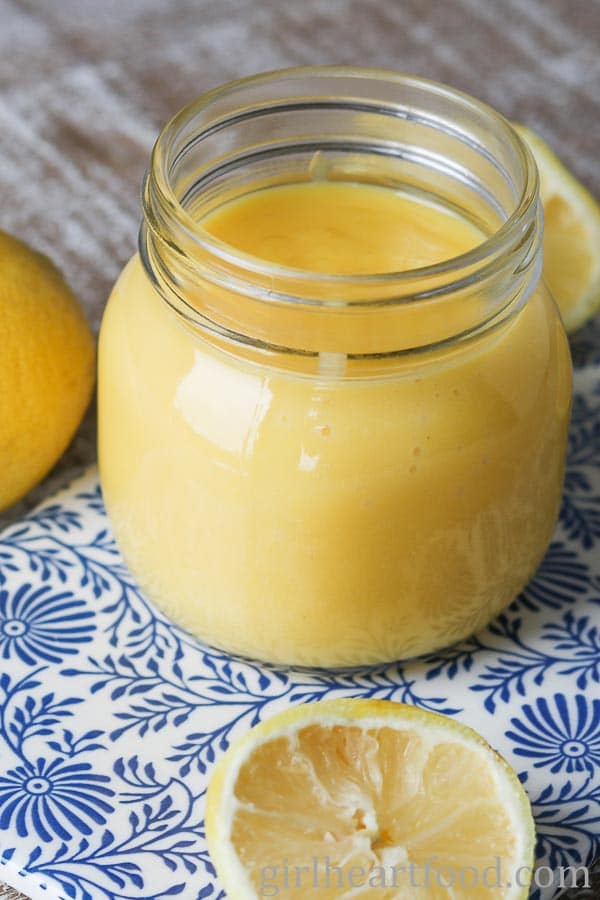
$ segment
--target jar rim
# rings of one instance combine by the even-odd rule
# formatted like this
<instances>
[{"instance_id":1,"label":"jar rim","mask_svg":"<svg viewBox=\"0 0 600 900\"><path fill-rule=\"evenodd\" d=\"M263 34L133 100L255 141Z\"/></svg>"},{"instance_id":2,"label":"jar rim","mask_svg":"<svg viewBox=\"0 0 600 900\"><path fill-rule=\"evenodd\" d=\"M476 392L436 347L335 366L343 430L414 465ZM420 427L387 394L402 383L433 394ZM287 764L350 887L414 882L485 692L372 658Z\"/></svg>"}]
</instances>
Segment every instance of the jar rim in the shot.
<instances>
[{"instance_id":1,"label":"jar rim","mask_svg":"<svg viewBox=\"0 0 600 900\"><path fill-rule=\"evenodd\" d=\"M532 153L507 118L491 106L467 93L438 81L385 68L327 65L281 68L236 79L205 92L178 111L167 123L159 134L153 149L144 192L150 179L160 201L188 240L219 261L256 275L293 280L299 284L316 283L335 286L351 283L358 287L386 286L407 284L416 279L421 283L467 269L479 268L487 262L495 260L511 247L516 229L536 209L539 197L539 175ZM171 182L170 171L174 161L170 155L176 137L181 128L199 113L210 108L214 102L249 86L266 84L281 77L295 79L327 77L368 79L427 89L430 93L448 97L484 116L500 130L518 156L524 177L521 191L513 209L498 228L469 250L434 264L395 271L360 273L332 273L281 265L242 250L214 236L191 215L179 198ZM147 223L155 230L156 222L144 202ZM406 298L397 296L397 302L406 302Z\"/></svg>"},{"instance_id":2,"label":"jar rim","mask_svg":"<svg viewBox=\"0 0 600 900\"><path fill-rule=\"evenodd\" d=\"M466 341L498 327L525 304L539 278L541 267L541 223L538 173L532 154L506 118L479 100L439 82L387 70L339 66L283 68L230 82L200 96L174 116L157 138L143 186L143 219L139 237L140 258L154 289L186 325L214 339L268 353L314 358L340 352L348 359L386 359ZM380 183L423 193L481 225L482 241L466 252L431 265L394 272L332 273L288 267L257 257L218 239L201 225L202 216L237 194L272 184L311 180L311 162L321 149L333 180ZM419 326L414 317L423 302L437 308L430 327Z\"/></svg>"}]
</instances>

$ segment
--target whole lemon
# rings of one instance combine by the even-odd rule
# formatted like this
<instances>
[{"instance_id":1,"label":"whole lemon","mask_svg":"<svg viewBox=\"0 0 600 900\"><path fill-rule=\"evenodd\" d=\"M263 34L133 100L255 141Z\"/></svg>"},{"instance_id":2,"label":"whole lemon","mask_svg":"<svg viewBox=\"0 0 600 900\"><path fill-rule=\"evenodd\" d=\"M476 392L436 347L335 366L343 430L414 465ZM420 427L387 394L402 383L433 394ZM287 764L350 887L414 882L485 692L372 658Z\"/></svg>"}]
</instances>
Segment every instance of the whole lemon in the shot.
<instances>
[{"instance_id":1,"label":"whole lemon","mask_svg":"<svg viewBox=\"0 0 600 900\"><path fill-rule=\"evenodd\" d=\"M61 275L48 258L34 251L16 238L0 231L0 511L19 499L41 480L66 449L88 405L94 382L94 340L78 302Z\"/></svg>"}]
</instances>

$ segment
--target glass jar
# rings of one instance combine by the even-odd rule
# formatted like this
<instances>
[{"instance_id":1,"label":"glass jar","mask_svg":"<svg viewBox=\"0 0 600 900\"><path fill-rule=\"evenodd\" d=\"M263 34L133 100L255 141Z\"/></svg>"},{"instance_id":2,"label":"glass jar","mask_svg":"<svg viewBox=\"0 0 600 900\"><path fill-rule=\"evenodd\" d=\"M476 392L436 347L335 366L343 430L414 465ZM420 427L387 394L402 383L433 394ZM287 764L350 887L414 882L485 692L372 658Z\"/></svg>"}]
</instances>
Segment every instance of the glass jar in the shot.
<instances>
[{"instance_id":1,"label":"glass jar","mask_svg":"<svg viewBox=\"0 0 600 900\"><path fill-rule=\"evenodd\" d=\"M536 168L529 153L505 119L486 106L443 85L391 72L340 68L289 69L235 82L198 98L167 125L155 145L143 192L144 217L137 256L126 266L113 291L102 324L99 367L99 455L104 498L119 545L142 590L173 618L207 643L235 653L279 663L332 667L378 663L430 652L483 626L510 602L535 572L554 530L561 495L571 391L570 353L557 310L540 279L542 229ZM429 198L477 225L486 236L476 248L436 265L384 275L329 275L270 264L215 239L200 221L225 202L262 188L317 178L382 185Z\"/></svg>"}]
</instances>

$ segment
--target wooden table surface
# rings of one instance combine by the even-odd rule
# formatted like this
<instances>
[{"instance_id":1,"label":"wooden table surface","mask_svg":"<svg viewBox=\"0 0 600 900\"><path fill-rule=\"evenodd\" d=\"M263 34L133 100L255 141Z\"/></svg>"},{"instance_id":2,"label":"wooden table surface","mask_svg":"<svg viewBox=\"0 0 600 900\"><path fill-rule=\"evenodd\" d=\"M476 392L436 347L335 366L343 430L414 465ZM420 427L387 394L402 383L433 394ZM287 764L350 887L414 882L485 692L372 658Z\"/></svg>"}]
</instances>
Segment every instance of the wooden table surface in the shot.
<instances>
[{"instance_id":1,"label":"wooden table surface","mask_svg":"<svg viewBox=\"0 0 600 900\"><path fill-rule=\"evenodd\" d=\"M139 186L149 153L159 129L171 115L201 92L224 81L259 71L292 65L337 63L388 67L439 79L488 101L507 115L537 128L593 192L600 193L600 0L256 0L0 0L0 225L46 252L59 264L82 301L96 331L111 284L135 248L139 216ZM3 519L18 515L95 458L95 417L92 409L68 452L47 480Z\"/></svg>"},{"instance_id":2,"label":"wooden table surface","mask_svg":"<svg viewBox=\"0 0 600 900\"><path fill-rule=\"evenodd\" d=\"M96 331L105 301L116 275L135 248L138 225L140 183L155 136L169 117L196 95L224 81L258 71L291 65L336 63L389 67L439 79L484 99L509 116L538 128L593 192L600 193L600 0L0 0L0 227L32 243L57 261L82 301ZM95 459L95 421L92 409L67 454L44 484L2 518L16 516L68 478L78 467Z\"/></svg>"}]
</instances>

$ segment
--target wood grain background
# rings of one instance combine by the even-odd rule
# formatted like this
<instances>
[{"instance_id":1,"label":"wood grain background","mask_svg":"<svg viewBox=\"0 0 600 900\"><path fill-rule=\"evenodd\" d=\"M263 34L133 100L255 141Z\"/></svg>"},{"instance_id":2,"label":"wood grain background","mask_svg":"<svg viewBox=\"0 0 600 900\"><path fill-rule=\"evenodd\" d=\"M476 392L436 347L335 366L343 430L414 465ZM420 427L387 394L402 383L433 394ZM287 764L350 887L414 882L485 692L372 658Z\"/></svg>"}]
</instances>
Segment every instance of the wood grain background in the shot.
<instances>
[{"instance_id":1,"label":"wood grain background","mask_svg":"<svg viewBox=\"0 0 600 900\"><path fill-rule=\"evenodd\" d=\"M389 67L443 80L488 101L504 113L537 128L592 190L600 194L600 0L0 0L0 228L11 231L50 255L59 264L85 306L94 329L98 328L105 299L120 269L135 248L139 215L139 187L151 146L161 126L184 104L217 83L254 72L291 65L340 63ZM41 487L2 518L14 518L95 458L94 414L91 410L68 453Z\"/></svg>"},{"instance_id":2,"label":"wood grain background","mask_svg":"<svg viewBox=\"0 0 600 900\"><path fill-rule=\"evenodd\" d=\"M135 248L139 216L139 187L149 152L159 129L180 107L200 93L224 81L258 71L292 65L337 63L388 67L440 79L490 102L505 114L537 128L595 194L600 195L600 0L219 0L0 0L0 225L49 254L59 264L82 301L96 331L111 284ZM91 409L70 449L45 482L0 519L16 517L95 458L95 415Z\"/></svg>"}]
</instances>

